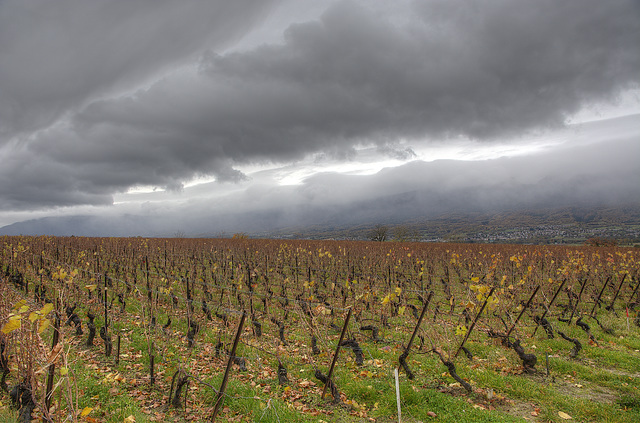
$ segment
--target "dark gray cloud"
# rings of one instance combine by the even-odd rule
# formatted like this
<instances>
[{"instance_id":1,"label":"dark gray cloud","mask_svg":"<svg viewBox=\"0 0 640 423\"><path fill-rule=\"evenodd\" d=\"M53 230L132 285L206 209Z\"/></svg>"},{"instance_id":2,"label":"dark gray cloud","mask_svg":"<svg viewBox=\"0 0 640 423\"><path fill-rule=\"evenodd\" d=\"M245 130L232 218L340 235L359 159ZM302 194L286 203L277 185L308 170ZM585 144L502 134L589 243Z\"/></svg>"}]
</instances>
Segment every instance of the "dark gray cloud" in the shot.
<instances>
[{"instance_id":1,"label":"dark gray cloud","mask_svg":"<svg viewBox=\"0 0 640 423\"><path fill-rule=\"evenodd\" d=\"M220 48L244 34L275 1L269 0L262 1L242 0L235 1L187 0L178 2L167 0L94 1L58 0L54 2L43 0L5 1L0 4L0 51L3 61L0 71L0 134L10 134L15 131L29 131L49 125L59 117L97 96L110 95L114 91L130 89L167 70L207 48Z\"/></svg>"},{"instance_id":2,"label":"dark gray cloud","mask_svg":"<svg viewBox=\"0 0 640 423\"><path fill-rule=\"evenodd\" d=\"M61 205L110 203L113 195L136 185L152 185L180 191L185 181L199 175L212 175L221 181L241 181L246 177L233 167L262 162L286 163L316 152L351 159L354 146L375 143L381 153L405 160L414 157L409 145L453 136L490 141L564 124L565 119L589 103L613 100L621 91L638 86L640 75L640 4L633 0L543 0L423 1L399 5L391 16L365 2L337 2L317 20L289 25L282 44L266 44L244 51L215 52L246 31L266 11L266 2L217 2L192 0L189 4L169 2L47 2L41 3L4 2L0 4L0 52L10 59L0 67L0 132L4 146L0 153L7 164L0 169L0 208L23 209Z\"/></svg>"},{"instance_id":3,"label":"dark gray cloud","mask_svg":"<svg viewBox=\"0 0 640 423\"><path fill-rule=\"evenodd\" d=\"M127 205L117 205L110 211L39 220L4 228L0 232L9 234L120 235L173 236L177 231L192 236L214 236L242 231L265 236L280 228L321 227L350 227L381 222L395 224L433 218L444 214L461 216L467 213L499 213L506 210L536 213L555 212L563 208L604 206L609 208L631 206L636 211L640 197L640 166L637 159L640 155L640 114L632 117L581 125L580 131L569 133L563 147L531 155L469 162L453 160L440 160L432 162L415 161L401 166L385 169L373 175L359 176L328 172L315 174L297 186L279 186L273 183L245 182L245 186L213 199L194 195L205 189L204 185L185 188L187 200L178 202L153 201L154 194L141 194L138 198L149 202ZM623 135L613 135L621 126Z\"/></svg>"},{"instance_id":4,"label":"dark gray cloud","mask_svg":"<svg viewBox=\"0 0 640 423\"><path fill-rule=\"evenodd\" d=\"M461 2L437 1L418 2L402 27L354 3L341 3L328 10L319 21L293 25L287 31L285 45L263 47L248 53L211 57L202 67L211 80L231 88L233 106L225 117L240 125L246 116L267 132L254 154L261 154L260 145L277 155L315 148L320 144L351 143L358 139L385 141L400 137L421 138L426 136L459 135L483 138L549 125L561 125L564 119L591 101L614 97L620 90L638 83L640 56L634 47L640 40L640 3L626 0L603 4L597 1L538 2L490 0ZM269 112L261 113L269 105Z\"/></svg>"}]
</instances>

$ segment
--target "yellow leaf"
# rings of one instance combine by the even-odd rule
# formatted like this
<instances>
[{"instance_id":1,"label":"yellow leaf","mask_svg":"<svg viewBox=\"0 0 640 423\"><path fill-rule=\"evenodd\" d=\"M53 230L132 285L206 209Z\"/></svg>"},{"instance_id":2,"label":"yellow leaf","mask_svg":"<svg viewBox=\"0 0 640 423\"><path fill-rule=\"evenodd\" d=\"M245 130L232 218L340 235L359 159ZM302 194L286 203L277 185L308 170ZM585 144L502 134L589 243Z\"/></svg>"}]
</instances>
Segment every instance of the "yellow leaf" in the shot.
<instances>
[{"instance_id":1,"label":"yellow leaf","mask_svg":"<svg viewBox=\"0 0 640 423\"><path fill-rule=\"evenodd\" d=\"M399 295L401 294L402 290L400 287L396 287L395 290L396 294Z\"/></svg>"},{"instance_id":2,"label":"yellow leaf","mask_svg":"<svg viewBox=\"0 0 640 423\"><path fill-rule=\"evenodd\" d=\"M33 312L29 314L29 319L32 323L40 317L37 312Z\"/></svg>"},{"instance_id":3,"label":"yellow leaf","mask_svg":"<svg viewBox=\"0 0 640 423\"><path fill-rule=\"evenodd\" d=\"M38 329L38 333L40 334L48 327L50 323L49 319L44 319L39 321Z\"/></svg>"},{"instance_id":4,"label":"yellow leaf","mask_svg":"<svg viewBox=\"0 0 640 423\"><path fill-rule=\"evenodd\" d=\"M18 313L25 313L29 310L29 306L28 305L24 305L19 309Z\"/></svg>"},{"instance_id":5,"label":"yellow leaf","mask_svg":"<svg viewBox=\"0 0 640 423\"><path fill-rule=\"evenodd\" d=\"M85 288L91 291L94 291L97 287L97 285L96 284L93 284L89 285L85 285Z\"/></svg>"},{"instance_id":6,"label":"yellow leaf","mask_svg":"<svg viewBox=\"0 0 640 423\"><path fill-rule=\"evenodd\" d=\"M88 415L93 409L92 407L85 407L80 414L80 417L84 417Z\"/></svg>"},{"instance_id":7,"label":"yellow leaf","mask_svg":"<svg viewBox=\"0 0 640 423\"><path fill-rule=\"evenodd\" d=\"M15 304L12 309L17 310L19 309L26 304L26 300L23 299Z\"/></svg>"},{"instance_id":8,"label":"yellow leaf","mask_svg":"<svg viewBox=\"0 0 640 423\"><path fill-rule=\"evenodd\" d=\"M562 412L563 411L558 411L558 415L563 419L568 420L572 419L572 417L566 413Z\"/></svg>"},{"instance_id":9,"label":"yellow leaf","mask_svg":"<svg viewBox=\"0 0 640 423\"><path fill-rule=\"evenodd\" d=\"M467 331L467 329L465 325L458 325L456 329L456 335L462 335L462 336L466 335Z\"/></svg>"},{"instance_id":10,"label":"yellow leaf","mask_svg":"<svg viewBox=\"0 0 640 423\"><path fill-rule=\"evenodd\" d=\"M382 301L382 304L385 305L389 303L390 302L390 298L388 294Z\"/></svg>"},{"instance_id":11,"label":"yellow leaf","mask_svg":"<svg viewBox=\"0 0 640 423\"><path fill-rule=\"evenodd\" d=\"M2 333L7 334L11 332L20 328L21 326L21 320L19 319L11 319L6 323L2 329Z\"/></svg>"},{"instance_id":12,"label":"yellow leaf","mask_svg":"<svg viewBox=\"0 0 640 423\"><path fill-rule=\"evenodd\" d=\"M61 367L60 370L60 375L63 376L64 376L68 374L68 368L66 367Z\"/></svg>"},{"instance_id":13,"label":"yellow leaf","mask_svg":"<svg viewBox=\"0 0 640 423\"><path fill-rule=\"evenodd\" d=\"M135 417L132 415L129 416L124 419L124 423L135 423Z\"/></svg>"},{"instance_id":14,"label":"yellow leaf","mask_svg":"<svg viewBox=\"0 0 640 423\"><path fill-rule=\"evenodd\" d=\"M39 312L41 316L45 316L52 311L54 307L52 303L47 303Z\"/></svg>"},{"instance_id":15,"label":"yellow leaf","mask_svg":"<svg viewBox=\"0 0 640 423\"><path fill-rule=\"evenodd\" d=\"M402 306L398 308L398 315L403 316L401 315L405 315L404 314L406 307L404 306Z\"/></svg>"},{"instance_id":16,"label":"yellow leaf","mask_svg":"<svg viewBox=\"0 0 640 423\"><path fill-rule=\"evenodd\" d=\"M476 283L479 282L480 278L478 277L474 277L470 279L472 280L471 281Z\"/></svg>"}]
</instances>

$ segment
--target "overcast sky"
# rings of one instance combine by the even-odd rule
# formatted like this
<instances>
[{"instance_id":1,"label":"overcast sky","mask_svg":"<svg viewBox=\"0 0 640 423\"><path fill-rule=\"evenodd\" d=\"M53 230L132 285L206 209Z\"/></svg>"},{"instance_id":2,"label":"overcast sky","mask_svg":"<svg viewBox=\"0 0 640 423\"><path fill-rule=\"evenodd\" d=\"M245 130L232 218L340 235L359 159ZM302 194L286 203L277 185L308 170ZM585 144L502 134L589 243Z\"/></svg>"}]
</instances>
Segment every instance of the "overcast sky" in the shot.
<instances>
[{"instance_id":1,"label":"overcast sky","mask_svg":"<svg viewBox=\"0 0 640 423\"><path fill-rule=\"evenodd\" d=\"M228 0L22 0L0 2L0 226L37 217L79 214L180 214L186 218L192 208L207 206L211 213L254 210L317 198L326 202L370 198L380 193L380 180L391 192L423 188L432 181L417 172L407 185L406 164L445 159L476 161L516 156L524 160L495 173L493 183L511 180L540 157L559 157L555 166L531 166L531 179L561 178L558 169L585 174L600 165L599 174L622 171L613 161L603 169L598 152L617 151L621 158L638 153L640 127L638 119L614 119L600 125L584 123L640 113L640 3L636 0L422 0L418 1ZM640 159L625 164L632 175L638 174ZM578 158L575 153L588 144L590 153Z\"/></svg>"}]
</instances>

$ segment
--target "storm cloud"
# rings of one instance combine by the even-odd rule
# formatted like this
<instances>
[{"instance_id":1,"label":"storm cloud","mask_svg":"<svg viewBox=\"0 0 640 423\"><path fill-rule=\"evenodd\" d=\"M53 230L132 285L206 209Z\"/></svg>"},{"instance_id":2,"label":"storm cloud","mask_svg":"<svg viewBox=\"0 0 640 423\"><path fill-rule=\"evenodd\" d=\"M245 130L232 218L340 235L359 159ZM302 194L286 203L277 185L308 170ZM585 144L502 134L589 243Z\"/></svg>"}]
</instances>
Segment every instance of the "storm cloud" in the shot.
<instances>
[{"instance_id":1,"label":"storm cloud","mask_svg":"<svg viewBox=\"0 0 640 423\"><path fill-rule=\"evenodd\" d=\"M205 184L185 188L183 195L176 197L167 192L128 194L111 211L85 207L72 213L59 213L60 217L37 219L0 228L2 234L42 234L110 236L172 236L177 233L189 236L229 236L235 232L248 232L255 236L268 236L273 233L290 234L310 228L350 228L381 223L394 225L449 216L498 215L506 211L519 211L543 216L550 211L589 210L597 207L638 209L640 170L637 159L640 155L640 115L612 120L594 122L563 132L564 142L558 148L529 155L485 160L465 161L457 160L415 161L399 166L386 168L372 175L351 175L335 172L314 173L300 184L285 186L270 182L267 174L256 175L254 180L244 181L236 185L226 185L226 192L213 198L203 195L211 187Z\"/></svg>"},{"instance_id":2,"label":"storm cloud","mask_svg":"<svg viewBox=\"0 0 640 423\"><path fill-rule=\"evenodd\" d=\"M177 2L167 0L91 1L62 0L54 2L39 0L28 0L16 2L3 2L0 6L0 52L4 60L0 70L1 97L0 102L0 134L9 135L15 132L27 133L50 125L67 112L73 113L87 103L103 96L109 96L143 85L195 57L205 48L220 48L234 41L248 30L275 2L268 0L259 2L248 0L233 1L189 0Z\"/></svg>"},{"instance_id":3,"label":"storm cloud","mask_svg":"<svg viewBox=\"0 0 640 423\"><path fill-rule=\"evenodd\" d=\"M373 144L381 154L407 160L415 158L414 147L427 143L464 139L490 143L563 126L572 115L594 102L614 102L621 93L638 87L640 76L640 4L633 0L539 0L425 1L399 2L392 12L373 2L332 1L317 19L293 22L285 27L283 39L234 50L234 43L263 23L269 13L288 3L256 1L122 2L36 2L0 2L0 138L0 209L29 210L62 206L111 204L115 195L137 186L155 186L179 193L192 178L213 176L220 182L242 182L248 177L238 169L245 165L291 163L317 153L352 161L354 148Z\"/></svg>"}]
</instances>

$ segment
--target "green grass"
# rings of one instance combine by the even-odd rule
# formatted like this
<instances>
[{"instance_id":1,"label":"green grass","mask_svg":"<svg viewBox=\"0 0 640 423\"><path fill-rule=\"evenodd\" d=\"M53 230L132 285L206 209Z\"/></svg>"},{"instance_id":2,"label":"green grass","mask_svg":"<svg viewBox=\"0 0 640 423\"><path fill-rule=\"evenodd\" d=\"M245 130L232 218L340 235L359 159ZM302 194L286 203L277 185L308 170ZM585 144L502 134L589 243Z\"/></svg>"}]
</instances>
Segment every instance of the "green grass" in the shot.
<instances>
[{"instance_id":1,"label":"green grass","mask_svg":"<svg viewBox=\"0 0 640 423\"><path fill-rule=\"evenodd\" d=\"M537 421L562 421L557 412L568 413L575 421L634 422L640 417L640 379L633 372L639 356L635 349L638 340L630 333L620 340L619 335L606 335L598 329L593 329L602 347L588 344L585 333L577 327L558 327L569 335L583 340L583 349L574 360L567 354L572 344L559 338L548 340L541 330L534 339L523 338L524 349L538 356L537 373L533 375L520 374L521 363L514 351L496 344L480 331L473 335L467 345L475 357L470 361L461 355L456 361L458 373L472 383L475 391L469 395L456 385L436 355L425 352L411 354L408 361L417 378L409 380L403 372L400 377L401 403L404 421L432 421L431 413L435 413L439 421L509 422L524 421L523 417ZM220 416L228 420L247 418L251 421L273 422L340 421L395 421L397 412L393 368L401 351L400 343L378 344L368 341L361 341L365 356L365 365L356 366L352 351L343 349L334 373L334 378L347 403L335 406L330 400L319 399L321 384L313 376L314 364L326 374L332 352L325 353L322 357L302 362L306 338L303 330L287 335L290 345L281 356L288 369L290 386L279 386L273 369L278 365L274 356L241 344L237 355L247 357L248 374L233 370ZM83 359L78 359L72 368L81 393L80 410L85 406L95 407L90 416L106 422L120 422L132 414L137 422L148 421L154 415L143 411L149 402L163 405L159 409L169 421L181 421L195 414L203 416L211 412L216 396L214 390L193 380L190 385L187 410L165 409L171 376L175 371L177 358L187 368L198 365L206 348L212 349L219 337L217 330L205 327L198 336L198 343L193 350L188 350L184 339L175 335L162 342L156 337L156 372L161 372L156 387L148 385L148 340L141 326L119 328L116 324L114 330L121 330L124 356L117 368L101 354L101 346L93 347L89 352L102 370L96 371ZM198 375L211 386L220 387L226 357L219 357L211 373ZM116 385L103 382L108 367L140 382L133 388L127 384ZM175 333L186 333L186 322L180 318L171 325ZM263 325L264 334L276 343L277 335L273 326ZM550 377L546 376L545 353L549 353ZM335 346L337 335L330 335L326 347ZM300 383L305 380L313 383L314 387L300 388ZM393 331L385 331L382 336L393 339ZM299 393L299 399L286 396L293 391ZM147 402L136 398L140 396L149 397ZM489 391L493 392L493 399L486 398ZM224 340L228 347L230 340L228 334ZM267 377L260 372L271 369Z\"/></svg>"},{"instance_id":2,"label":"green grass","mask_svg":"<svg viewBox=\"0 0 640 423\"><path fill-rule=\"evenodd\" d=\"M638 328L632 325L627 332L625 318L601 312L603 325L615 328L615 334L605 334L595 323L589 322L599 345L589 344L586 333L576 326L554 321L554 327L581 341L584 347L575 359L568 356L573 344L558 337L548 340L543 329L530 339L531 327L518 328L516 332L526 352L537 354L537 373L530 375L521 372L522 364L516 353L488 337L485 331L491 317L476 329L466 344L474 355L472 361L461 355L455 359L458 374L470 382L475 391L467 393L457 385L437 356L430 352L429 338L420 350L417 340L407 362L417 377L411 381L403 371L400 375L400 393L403 421L484 422L564 421L557 413L562 412L573 417L573 421L606 422L640 422L640 376L637 364L640 360ZM390 328L381 328L380 336L387 342L375 343L352 324L348 336L357 338L364 352L365 364L357 367L352 350L342 349L333 377L345 401L341 406L319 396L323 385L314 377L315 367L327 374L339 332L327 329L320 343L323 355L311 356L309 330L292 312L287 323L287 348L279 345L277 326L268 321L263 322L263 337L257 341L247 329L236 354L247 359L247 373L232 370L219 421L298 422L365 421L397 422L396 394L393 371L415 319L408 315L389 318ZM219 319L209 324L200 316L201 329L196 338L196 346L188 350L186 341L187 321L184 311L172 315L172 324L166 336L160 329L167 320L167 311L158 312L153 336L156 382L152 387L149 381L149 337L140 317L142 305L131 298L124 316L113 315L112 333L115 353L116 333L122 338L120 365L115 365L113 357L106 358L101 340L97 334L94 347L85 347L86 334L75 340L67 326L66 343L71 343L69 376L77 388L78 412L85 407L94 408L88 416L101 422L122 422L131 415L136 422L204 420L211 414L227 360L224 353L216 357L214 347L220 339L229 349L239 316L233 316L229 330L222 330ZM196 377L187 386L187 409L167 408L172 376L180 366ZM446 352L455 351L462 337L452 337L450 328L424 320L422 333L429 333ZM0 421L15 421L16 413L8 407L8 396L0 397ZM279 358L287 367L290 383L280 387L275 371ZM99 332L104 317L97 315L95 322ZM549 354L549 377L546 373L545 354ZM55 400L64 406L64 400L58 393ZM336 316L335 323L340 325L344 319ZM47 334L43 343L51 344ZM281 316L272 308L271 315ZM248 344L259 343L258 349Z\"/></svg>"},{"instance_id":3,"label":"green grass","mask_svg":"<svg viewBox=\"0 0 640 423\"><path fill-rule=\"evenodd\" d=\"M0 423L14 423L17 421L18 417L18 412L8 407L9 406L4 404L6 403L4 401L0 403L1 404L0 409Z\"/></svg>"}]
</instances>

